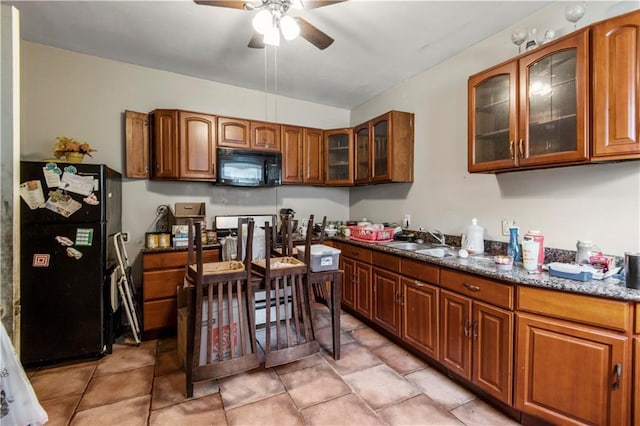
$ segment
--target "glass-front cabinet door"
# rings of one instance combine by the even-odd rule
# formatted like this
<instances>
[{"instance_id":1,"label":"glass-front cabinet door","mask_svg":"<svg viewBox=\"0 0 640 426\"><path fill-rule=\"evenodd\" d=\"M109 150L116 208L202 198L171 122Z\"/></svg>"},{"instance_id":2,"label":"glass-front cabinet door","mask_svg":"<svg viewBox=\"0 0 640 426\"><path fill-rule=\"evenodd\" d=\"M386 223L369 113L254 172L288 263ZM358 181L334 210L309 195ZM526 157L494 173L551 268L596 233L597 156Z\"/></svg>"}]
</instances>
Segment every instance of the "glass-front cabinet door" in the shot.
<instances>
[{"instance_id":1,"label":"glass-front cabinet door","mask_svg":"<svg viewBox=\"0 0 640 426\"><path fill-rule=\"evenodd\" d=\"M588 109L588 32L582 31L547 48L542 47L520 59L520 122L518 148L518 162L520 166L579 162L588 160L588 139L587 127Z\"/></svg>"},{"instance_id":2,"label":"glass-front cabinet door","mask_svg":"<svg viewBox=\"0 0 640 426\"><path fill-rule=\"evenodd\" d=\"M353 129L338 129L325 131L326 174L326 185L349 185L353 184L353 164L352 160L353 156L352 150L353 144Z\"/></svg>"},{"instance_id":3,"label":"glass-front cabinet door","mask_svg":"<svg viewBox=\"0 0 640 426\"><path fill-rule=\"evenodd\" d=\"M371 140L372 144L371 148L372 168L372 181L388 181L390 178L390 146L389 135L390 125L389 114L386 114L372 121L371 126Z\"/></svg>"},{"instance_id":4,"label":"glass-front cabinet door","mask_svg":"<svg viewBox=\"0 0 640 426\"><path fill-rule=\"evenodd\" d=\"M370 153L369 122L360 125L354 129L355 139L355 183L358 184L364 183L365 184L369 182L370 178Z\"/></svg>"},{"instance_id":5,"label":"glass-front cabinet door","mask_svg":"<svg viewBox=\"0 0 640 426\"><path fill-rule=\"evenodd\" d=\"M498 66L470 77L468 84L469 119L468 128L468 168L470 172L478 172L514 168L517 164L516 153L517 127L517 61Z\"/></svg>"}]
</instances>

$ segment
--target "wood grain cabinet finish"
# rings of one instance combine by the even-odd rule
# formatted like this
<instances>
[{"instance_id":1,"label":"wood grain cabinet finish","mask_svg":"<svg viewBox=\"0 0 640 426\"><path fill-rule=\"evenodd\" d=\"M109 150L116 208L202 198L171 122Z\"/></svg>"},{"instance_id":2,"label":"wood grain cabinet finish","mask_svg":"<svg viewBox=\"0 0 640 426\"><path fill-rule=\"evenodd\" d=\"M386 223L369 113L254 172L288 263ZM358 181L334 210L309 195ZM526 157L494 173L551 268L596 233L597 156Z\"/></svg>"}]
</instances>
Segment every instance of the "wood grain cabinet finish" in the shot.
<instances>
[{"instance_id":1,"label":"wood grain cabinet finish","mask_svg":"<svg viewBox=\"0 0 640 426\"><path fill-rule=\"evenodd\" d=\"M390 111L354 128L355 146L355 184L394 182L413 182L414 113Z\"/></svg>"},{"instance_id":2,"label":"wood grain cabinet finish","mask_svg":"<svg viewBox=\"0 0 640 426\"><path fill-rule=\"evenodd\" d=\"M127 110L125 113L125 153L126 159L125 176L129 178L139 178L146 179L150 177L149 168L149 118L147 113L143 113Z\"/></svg>"},{"instance_id":3,"label":"wood grain cabinet finish","mask_svg":"<svg viewBox=\"0 0 640 426\"><path fill-rule=\"evenodd\" d=\"M342 304L347 307L352 309L365 318L370 319L372 315L372 268L371 264L372 258L371 251L345 244L335 243L335 247L341 249L340 264L340 268L344 270L344 275L342 289Z\"/></svg>"},{"instance_id":4,"label":"wood grain cabinet finish","mask_svg":"<svg viewBox=\"0 0 640 426\"><path fill-rule=\"evenodd\" d=\"M401 336L404 341L433 359L438 359L439 353L439 293L440 291L438 287L427 283L402 277L401 279L402 297L402 318L401 320L402 332Z\"/></svg>"},{"instance_id":5,"label":"wood grain cabinet finish","mask_svg":"<svg viewBox=\"0 0 640 426\"><path fill-rule=\"evenodd\" d=\"M324 145L323 132L321 129L307 128L303 128L303 181L305 184L320 185L324 183Z\"/></svg>"},{"instance_id":6,"label":"wood grain cabinet finish","mask_svg":"<svg viewBox=\"0 0 640 426\"><path fill-rule=\"evenodd\" d=\"M174 180L178 178L179 174L178 129L178 114L177 110L154 110L149 115L152 126L151 141L152 172L151 175L153 179L165 179Z\"/></svg>"},{"instance_id":7,"label":"wood grain cabinet finish","mask_svg":"<svg viewBox=\"0 0 640 426\"><path fill-rule=\"evenodd\" d=\"M160 180L194 180L215 181L215 135L216 117L210 115L187 111L171 110L154 110L149 116L152 123L152 178Z\"/></svg>"},{"instance_id":8,"label":"wood grain cabinet finish","mask_svg":"<svg viewBox=\"0 0 640 426\"><path fill-rule=\"evenodd\" d=\"M177 301L176 290L178 286L183 284L187 255L187 251L167 251L165 252L148 252L143 254L142 262L143 270L142 294L143 302L143 331L145 336L152 336L152 333L174 328L177 323ZM203 262L219 261L220 248L210 248L203 251Z\"/></svg>"},{"instance_id":9,"label":"wood grain cabinet finish","mask_svg":"<svg viewBox=\"0 0 640 426\"><path fill-rule=\"evenodd\" d=\"M282 184L299 184L303 183L303 128L295 126L287 126L283 125L280 132L281 136L282 172Z\"/></svg>"},{"instance_id":10,"label":"wood grain cabinet finish","mask_svg":"<svg viewBox=\"0 0 640 426\"><path fill-rule=\"evenodd\" d=\"M633 396L634 404L633 425L640 425L640 337L637 337L633 339L634 341L634 369Z\"/></svg>"},{"instance_id":11,"label":"wood grain cabinet finish","mask_svg":"<svg viewBox=\"0 0 640 426\"><path fill-rule=\"evenodd\" d=\"M593 51L593 161L616 159L640 159L640 81L638 77L640 73L640 11L636 11L601 22L593 26L592 39Z\"/></svg>"},{"instance_id":12,"label":"wood grain cabinet finish","mask_svg":"<svg viewBox=\"0 0 640 426\"><path fill-rule=\"evenodd\" d=\"M520 56L516 59L470 77L468 85L469 94L468 129L468 168L470 172L494 172L523 169L540 168L562 165L586 163L589 159L589 46L589 29L583 29Z\"/></svg>"},{"instance_id":13,"label":"wood grain cabinet finish","mask_svg":"<svg viewBox=\"0 0 640 426\"><path fill-rule=\"evenodd\" d=\"M218 117L218 135L217 146L244 149L248 149L251 147L250 140L250 121L236 118Z\"/></svg>"},{"instance_id":14,"label":"wood grain cabinet finish","mask_svg":"<svg viewBox=\"0 0 640 426\"><path fill-rule=\"evenodd\" d=\"M279 124L275 123L256 121L250 121L250 132L251 130L250 143L251 149L267 151L280 151L281 144L280 135L281 126Z\"/></svg>"},{"instance_id":15,"label":"wood grain cabinet finish","mask_svg":"<svg viewBox=\"0 0 640 426\"><path fill-rule=\"evenodd\" d=\"M518 313L516 363L515 408L554 424L629 425L631 417L631 368L629 338L623 335L596 328L526 313Z\"/></svg>"},{"instance_id":16,"label":"wood grain cabinet finish","mask_svg":"<svg viewBox=\"0 0 640 426\"><path fill-rule=\"evenodd\" d=\"M326 130L323 132L324 136L324 168L325 184L332 186L349 186L354 183L353 164L353 129L338 129Z\"/></svg>"},{"instance_id":17,"label":"wood grain cabinet finish","mask_svg":"<svg viewBox=\"0 0 640 426\"><path fill-rule=\"evenodd\" d=\"M402 297L400 283L400 275L374 266L372 275L373 285L373 321L396 336L401 336L401 327Z\"/></svg>"},{"instance_id":18,"label":"wood grain cabinet finish","mask_svg":"<svg viewBox=\"0 0 640 426\"><path fill-rule=\"evenodd\" d=\"M470 381L487 393L508 404L512 404L514 314L510 311L472 298L443 289L440 293L440 319L441 329L440 352L440 362L452 371ZM447 281L447 276L442 273L441 284ZM475 290L475 284L471 284L473 291L481 292L483 289Z\"/></svg>"}]
</instances>

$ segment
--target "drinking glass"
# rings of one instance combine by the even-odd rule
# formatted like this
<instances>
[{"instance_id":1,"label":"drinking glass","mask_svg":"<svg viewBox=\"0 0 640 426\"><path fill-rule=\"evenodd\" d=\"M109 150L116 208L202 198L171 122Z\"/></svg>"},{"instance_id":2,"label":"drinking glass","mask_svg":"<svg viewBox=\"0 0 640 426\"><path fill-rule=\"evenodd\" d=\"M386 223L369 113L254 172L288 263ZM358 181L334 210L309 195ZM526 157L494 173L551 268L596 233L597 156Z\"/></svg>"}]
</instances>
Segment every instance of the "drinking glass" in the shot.
<instances>
[{"instance_id":1,"label":"drinking glass","mask_svg":"<svg viewBox=\"0 0 640 426\"><path fill-rule=\"evenodd\" d=\"M584 16L586 8L586 3L575 3L567 6L565 10L565 19L570 22L574 24L574 28L577 27L576 23Z\"/></svg>"},{"instance_id":2,"label":"drinking glass","mask_svg":"<svg viewBox=\"0 0 640 426\"><path fill-rule=\"evenodd\" d=\"M514 31L511 35L511 40L514 44L518 46L518 53L521 53L521 45L527 38L527 30L522 28Z\"/></svg>"}]
</instances>

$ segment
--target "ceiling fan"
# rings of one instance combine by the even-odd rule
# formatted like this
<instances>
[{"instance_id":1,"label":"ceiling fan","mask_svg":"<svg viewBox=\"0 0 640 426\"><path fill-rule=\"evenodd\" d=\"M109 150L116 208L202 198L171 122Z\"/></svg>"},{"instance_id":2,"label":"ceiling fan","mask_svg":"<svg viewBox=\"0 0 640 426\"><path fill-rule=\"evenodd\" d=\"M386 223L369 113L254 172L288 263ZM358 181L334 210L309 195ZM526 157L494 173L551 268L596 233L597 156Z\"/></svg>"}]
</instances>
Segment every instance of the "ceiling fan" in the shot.
<instances>
[{"instance_id":1,"label":"ceiling fan","mask_svg":"<svg viewBox=\"0 0 640 426\"><path fill-rule=\"evenodd\" d=\"M291 17L286 13L291 9L313 9L341 2L346 0L323 1L319 0L310 0L302 2L301 0L262 0L257 4L246 1L193 0L196 4L247 10L259 12L254 16L252 23L255 31L247 47L254 48L264 48L265 44L279 45L281 32L286 40L293 40L299 35L321 50L325 49L333 43L334 39L317 28L301 17Z\"/></svg>"}]
</instances>

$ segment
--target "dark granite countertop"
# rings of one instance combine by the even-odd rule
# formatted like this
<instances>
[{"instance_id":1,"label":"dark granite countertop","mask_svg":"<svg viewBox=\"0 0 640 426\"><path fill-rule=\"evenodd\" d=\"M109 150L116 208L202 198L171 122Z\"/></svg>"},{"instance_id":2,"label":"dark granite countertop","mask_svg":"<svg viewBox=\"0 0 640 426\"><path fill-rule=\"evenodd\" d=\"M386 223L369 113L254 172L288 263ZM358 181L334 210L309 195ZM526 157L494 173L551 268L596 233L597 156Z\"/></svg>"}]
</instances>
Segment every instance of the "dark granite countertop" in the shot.
<instances>
[{"instance_id":1,"label":"dark granite countertop","mask_svg":"<svg viewBox=\"0 0 640 426\"><path fill-rule=\"evenodd\" d=\"M532 286L549 289L627 301L633 301L640 302L640 290L627 288L623 281L613 278L583 282L551 276L546 272L530 274L520 265L514 265L512 271L504 272L497 271L491 255L481 256L471 256L465 259L457 257L449 257L439 258L415 253L411 251L403 250L387 247L383 244L365 243L342 237L333 237L332 240L350 244L400 256L479 275L514 284Z\"/></svg>"}]
</instances>

